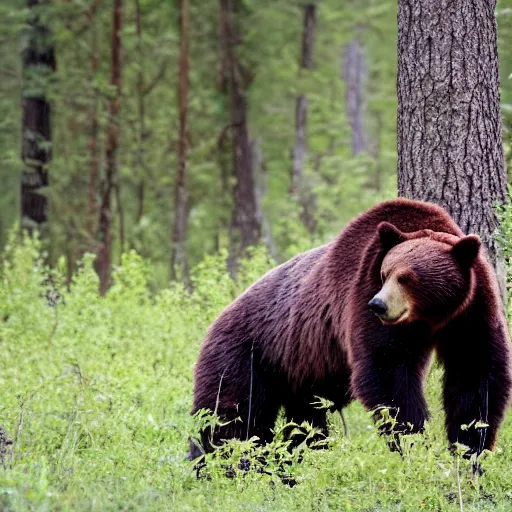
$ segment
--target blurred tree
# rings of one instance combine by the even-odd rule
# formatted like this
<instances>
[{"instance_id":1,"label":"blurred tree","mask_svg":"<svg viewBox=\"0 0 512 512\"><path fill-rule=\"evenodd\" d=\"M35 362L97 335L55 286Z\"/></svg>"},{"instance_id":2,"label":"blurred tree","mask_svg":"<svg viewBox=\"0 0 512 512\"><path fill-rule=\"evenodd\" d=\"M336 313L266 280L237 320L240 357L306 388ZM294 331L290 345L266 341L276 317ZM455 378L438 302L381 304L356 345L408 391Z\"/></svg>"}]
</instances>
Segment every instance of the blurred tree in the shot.
<instances>
[{"instance_id":1,"label":"blurred tree","mask_svg":"<svg viewBox=\"0 0 512 512\"><path fill-rule=\"evenodd\" d=\"M38 228L48 220L48 201L42 190L49 185L49 163L51 159L52 147L51 107L48 95L48 88L51 78L56 66L54 49L51 31L42 17L48 2L37 0L27 0L27 6L29 10L29 19L24 39L24 45L22 53L23 84L21 157L25 167L21 174L21 213L22 227L31 231Z\"/></svg>"},{"instance_id":2,"label":"blurred tree","mask_svg":"<svg viewBox=\"0 0 512 512\"><path fill-rule=\"evenodd\" d=\"M489 250L492 261L497 262L497 245L493 235L497 223L495 204L507 202L507 183L503 155L496 25L494 14L496 2L485 0L456 0L448 5L440 0L421 0L417 2L398 0L398 181L399 195L433 202L445 206L465 233L478 233Z\"/></svg>"},{"instance_id":3,"label":"blurred tree","mask_svg":"<svg viewBox=\"0 0 512 512\"><path fill-rule=\"evenodd\" d=\"M230 257L229 262L230 272L234 273L236 269L236 262L243 253L247 247L257 244L261 237L261 215L257 198L256 184L254 176L253 159L249 135L248 120L247 90L252 80L251 72L237 55L236 48L242 41L241 20L245 7L240 0L220 0L221 47L222 63L222 71L230 101L231 122L230 126L234 174L236 182L233 191L233 210L230 231Z\"/></svg>"},{"instance_id":4,"label":"blurred tree","mask_svg":"<svg viewBox=\"0 0 512 512\"><path fill-rule=\"evenodd\" d=\"M137 204L135 218L135 225L139 224L144 213L145 185L145 172L146 168L144 150L144 143L146 135L146 131L144 81L144 56L142 52L142 14L140 0L135 0L135 15L136 33L137 41L136 46L139 60L136 78L137 114L138 128L136 138L136 145L137 149L135 167L135 174L140 175L139 181L137 187Z\"/></svg>"},{"instance_id":5,"label":"blurred tree","mask_svg":"<svg viewBox=\"0 0 512 512\"><path fill-rule=\"evenodd\" d=\"M304 164L306 159L307 149L307 130L308 98L304 92L300 92L296 97L295 124L296 138L292 161L291 193L294 198L298 200L301 207L301 218L310 233L314 232L315 228L314 210L314 195L303 179L304 171ZM312 70L314 67L314 47L316 24L316 4L307 4L303 6L304 16L301 50L300 56L299 75L302 70Z\"/></svg>"},{"instance_id":6,"label":"blurred tree","mask_svg":"<svg viewBox=\"0 0 512 512\"><path fill-rule=\"evenodd\" d=\"M104 295L110 283L111 273L112 241L112 192L119 186L117 180L117 155L119 143L119 113L121 97L121 73L122 69L121 56L122 0L113 0L111 38L111 80L112 90L108 105L109 120L106 147L106 159L105 176L102 184L100 210L99 231L99 236L101 244L98 257L98 263L100 279L100 293Z\"/></svg>"},{"instance_id":7,"label":"blurred tree","mask_svg":"<svg viewBox=\"0 0 512 512\"><path fill-rule=\"evenodd\" d=\"M392 0L311 1L305 0L227 1L229 37L220 29L220 3L188 0L188 83L186 127L186 188L188 200L185 244L188 262L192 268L208 253L231 247L234 260L241 250L242 239L266 243L278 261L332 238L354 215L378 201L396 195L396 2ZM168 282L171 256L169 240L177 220L176 185L179 173L180 97L179 72L180 52L180 25L168 21L178 18L180 2L137 0L122 3L122 91L112 83L112 1L100 0L43 0L35 7L41 23L49 29L58 67L33 66L34 82L51 105L51 181L44 191L51 220L45 242L52 263L65 254L70 276L76 262L86 250L99 254L104 230L100 233L100 209L108 187L108 163L113 155L107 139L116 126L115 177L110 176L109 212L110 264L119 263L122 249L129 246L151 261L152 283L164 287ZM20 93L24 74L19 52L20 34L30 34L32 11L23 0L1 0L0 5L0 167L0 244L2 248L20 211L20 175L28 167L20 160ZM363 83L350 89L366 107L355 111L363 127L366 150L355 155L353 120L348 100L347 47L357 39L364 56L364 82L356 72L354 84ZM500 0L499 17L504 122L510 126L512 89L510 51L512 0ZM307 229L301 202L289 192L299 126L304 126L300 189L309 193L309 204L314 204L314 230ZM314 65L310 70L301 67L306 11L305 6L314 6ZM302 96L307 99L307 127L297 120L297 100ZM120 107L112 124L111 106L117 94Z\"/></svg>"},{"instance_id":8,"label":"blurred tree","mask_svg":"<svg viewBox=\"0 0 512 512\"><path fill-rule=\"evenodd\" d=\"M366 75L366 67L364 49L361 40L362 27L356 27L356 37L347 44L344 49L342 75L346 83L345 101L347 116L351 131L351 141L352 155L355 156L367 150L367 137L365 133L364 118L364 99Z\"/></svg>"},{"instance_id":9,"label":"blurred tree","mask_svg":"<svg viewBox=\"0 0 512 512\"><path fill-rule=\"evenodd\" d=\"M86 248L90 250L96 250L94 242L96 236L99 217L98 206L98 186L100 174L99 128L98 112L99 104L99 92L96 83L100 62L97 22L96 17L96 13L90 8L88 15L90 26L90 69L89 82L90 86L89 141L90 160L89 165L88 206L88 216L86 226L86 230L89 240Z\"/></svg>"},{"instance_id":10,"label":"blurred tree","mask_svg":"<svg viewBox=\"0 0 512 512\"><path fill-rule=\"evenodd\" d=\"M188 100L188 25L189 21L188 8L188 0L180 0L180 14L179 18L180 32L179 82L179 124L178 147L178 168L175 186L174 219L174 224L172 238L171 261L171 278L175 280L179 276L188 284L189 279L187 254L186 249L186 232L188 217L188 195L186 179L187 149L187 122Z\"/></svg>"}]
</instances>

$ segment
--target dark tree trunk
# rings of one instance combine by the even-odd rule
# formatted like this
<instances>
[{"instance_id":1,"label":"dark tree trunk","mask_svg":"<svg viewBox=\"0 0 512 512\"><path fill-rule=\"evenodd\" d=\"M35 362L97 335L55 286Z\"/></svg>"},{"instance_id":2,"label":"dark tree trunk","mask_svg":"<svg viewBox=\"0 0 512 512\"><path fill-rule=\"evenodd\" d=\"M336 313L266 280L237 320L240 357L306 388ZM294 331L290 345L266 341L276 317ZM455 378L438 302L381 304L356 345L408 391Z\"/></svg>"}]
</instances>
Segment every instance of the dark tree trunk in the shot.
<instances>
[{"instance_id":1,"label":"dark tree trunk","mask_svg":"<svg viewBox=\"0 0 512 512\"><path fill-rule=\"evenodd\" d=\"M313 69L314 65L314 46L316 22L316 8L315 4L308 4L304 6L304 23L302 44L301 57L301 61L300 65L302 69Z\"/></svg>"},{"instance_id":2,"label":"dark tree trunk","mask_svg":"<svg viewBox=\"0 0 512 512\"><path fill-rule=\"evenodd\" d=\"M367 141L364 124L364 91L366 75L366 69L364 49L360 41L359 37L356 37L344 48L342 76L346 83L346 92L345 96L346 112L351 131L351 141L352 155L354 156L367 151Z\"/></svg>"},{"instance_id":3,"label":"dark tree trunk","mask_svg":"<svg viewBox=\"0 0 512 512\"><path fill-rule=\"evenodd\" d=\"M306 159L307 149L307 133L308 99L305 94L299 94L296 99L295 123L296 133L296 140L293 152L292 173L290 191L292 195L298 198L301 208L301 218L310 233L314 232L316 225L313 213L314 197L313 193L306 185L303 178L304 172L304 163ZM316 23L316 6L313 4L308 4L304 6L304 20L300 60L299 75L302 70L311 70L314 66L314 46Z\"/></svg>"},{"instance_id":4,"label":"dark tree trunk","mask_svg":"<svg viewBox=\"0 0 512 512\"><path fill-rule=\"evenodd\" d=\"M465 233L476 233L480 235L501 275L502 269L498 248L492 234L498 224L493 204L506 202L507 184L503 154L500 109L498 63L495 16L495 0L456 0L449 2L438 0L398 0L398 187L401 196L434 202L446 208Z\"/></svg>"},{"instance_id":5,"label":"dark tree trunk","mask_svg":"<svg viewBox=\"0 0 512 512\"><path fill-rule=\"evenodd\" d=\"M186 246L185 247L188 216L188 195L186 179L187 149L187 126L188 92L188 0L181 0L180 15L180 46L179 69L179 125L178 148L178 171L175 186L174 223L172 237L171 264L171 278L176 280L179 275L188 285L188 268Z\"/></svg>"},{"instance_id":6,"label":"dark tree trunk","mask_svg":"<svg viewBox=\"0 0 512 512\"><path fill-rule=\"evenodd\" d=\"M296 141L293 153L293 161L291 187L291 194L297 194L301 185L301 181L303 173L303 167L307 149L307 123L308 101L307 97L303 94L299 94L296 99L296 112L295 116L296 134ZM312 69L314 66L314 45L316 21L316 10L315 5L311 4L304 5L304 21L300 62L300 69Z\"/></svg>"},{"instance_id":7,"label":"dark tree trunk","mask_svg":"<svg viewBox=\"0 0 512 512\"><path fill-rule=\"evenodd\" d=\"M105 178L103 183L100 210L99 232L101 245L98 258L100 281L100 293L104 295L110 283L111 273L112 231L112 193L116 188L117 162L117 152L119 141L119 127L118 118L121 96L121 30L122 0L113 0L111 43L111 84L115 92L109 101L108 108L109 120L107 136Z\"/></svg>"},{"instance_id":8,"label":"dark tree trunk","mask_svg":"<svg viewBox=\"0 0 512 512\"><path fill-rule=\"evenodd\" d=\"M137 207L135 221L136 225L140 223L142 218L144 214L144 210L145 188L145 180L141 179L137 187L137 191L136 195L137 197Z\"/></svg>"},{"instance_id":9,"label":"dark tree trunk","mask_svg":"<svg viewBox=\"0 0 512 512\"><path fill-rule=\"evenodd\" d=\"M248 84L248 74L236 55L235 48L236 44L240 42L241 36L235 26L236 22L236 11L233 7L233 0L220 0L221 35L222 49L229 79L228 85L231 107L231 126L232 138L233 166L236 183L234 189L234 203L230 233L230 258L229 265L232 275L236 270L236 262L247 247L257 244L261 237L261 213L258 206L253 166L253 160L248 130L246 91Z\"/></svg>"},{"instance_id":10,"label":"dark tree trunk","mask_svg":"<svg viewBox=\"0 0 512 512\"><path fill-rule=\"evenodd\" d=\"M27 0L27 6L30 11L30 15L25 44L22 53L23 79L22 118L22 133L21 156L24 166L21 176L21 227L30 231L37 229L48 220L48 202L46 197L40 193L42 188L47 187L49 183L49 173L48 166L51 159L51 108L47 93L47 87L56 66L51 31L41 20L37 11L43 3L38 0Z\"/></svg>"},{"instance_id":11,"label":"dark tree trunk","mask_svg":"<svg viewBox=\"0 0 512 512\"><path fill-rule=\"evenodd\" d=\"M302 182L304 161L306 156L307 146L307 122L308 100L305 94L299 94L296 99L295 119L296 139L293 155L292 177L291 186L291 193L296 196L299 193Z\"/></svg>"},{"instance_id":12,"label":"dark tree trunk","mask_svg":"<svg viewBox=\"0 0 512 512\"><path fill-rule=\"evenodd\" d=\"M99 134L98 109L99 103L99 94L95 82L97 72L99 64L99 54L96 21L91 19L91 44L90 67L90 77L91 101L89 119L89 145L90 161L88 195L88 217L86 227L90 240L94 240L97 232L98 212L98 187L100 171Z\"/></svg>"},{"instance_id":13,"label":"dark tree trunk","mask_svg":"<svg viewBox=\"0 0 512 512\"><path fill-rule=\"evenodd\" d=\"M121 192L118 179L117 178L114 187L116 202L117 211L119 220L119 245L120 253L123 254L125 250L125 223L124 208L123 208Z\"/></svg>"}]
</instances>

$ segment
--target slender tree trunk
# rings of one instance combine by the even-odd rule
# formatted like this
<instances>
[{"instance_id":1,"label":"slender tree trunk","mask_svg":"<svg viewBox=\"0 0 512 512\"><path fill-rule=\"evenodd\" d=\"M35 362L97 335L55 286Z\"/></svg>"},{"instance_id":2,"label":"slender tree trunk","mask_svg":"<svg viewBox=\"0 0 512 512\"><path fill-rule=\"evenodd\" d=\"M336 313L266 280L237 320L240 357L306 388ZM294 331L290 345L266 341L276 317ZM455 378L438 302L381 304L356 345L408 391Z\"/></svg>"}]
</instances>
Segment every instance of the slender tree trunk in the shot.
<instances>
[{"instance_id":1,"label":"slender tree trunk","mask_svg":"<svg viewBox=\"0 0 512 512\"><path fill-rule=\"evenodd\" d=\"M299 94L296 99L295 121L296 131L296 141L293 153L293 161L291 183L291 194L298 194L302 179L304 162L307 150L307 124L308 100L305 94ZM303 29L299 73L303 69L309 70L314 68L314 45L316 21L316 8L314 4L308 4L304 6L304 24Z\"/></svg>"},{"instance_id":2,"label":"slender tree trunk","mask_svg":"<svg viewBox=\"0 0 512 512\"><path fill-rule=\"evenodd\" d=\"M382 189L382 157L381 140L383 129L382 114L380 111L376 111L374 115L375 119L375 133L374 144L372 150L373 155L375 162L375 167L374 186L379 193Z\"/></svg>"},{"instance_id":3,"label":"slender tree trunk","mask_svg":"<svg viewBox=\"0 0 512 512\"><path fill-rule=\"evenodd\" d=\"M135 220L135 224L139 224L141 220L144 213L145 186L145 180L141 179L137 187L137 208Z\"/></svg>"},{"instance_id":4,"label":"slender tree trunk","mask_svg":"<svg viewBox=\"0 0 512 512\"><path fill-rule=\"evenodd\" d=\"M140 0L135 0L136 12L135 21L136 23L137 49L139 60L136 82L137 98L138 133L137 142L137 158L138 174L140 174L139 181L137 188L137 212L135 222L138 225L144 213L145 185L145 170L144 151L145 129L144 73L144 56L142 52L142 18Z\"/></svg>"},{"instance_id":5,"label":"slender tree trunk","mask_svg":"<svg viewBox=\"0 0 512 512\"><path fill-rule=\"evenodd\" d=\"M99 96L95 81L99 63L99 54L96 21L91 18L91 44L90 67L90 78L91 100L89 119L90 124L89 131L89 136L90 170L88 192L88 217L86 225L87 232L91 240L95 239L97 230L98 214L98 187L100 172L99 131L98 112L99 100Z\"/></svg>"},{"instance_id":6,"label":"slender tree trunk","mask_svg":"<svg viewBox=\"0 0 512 512\"><path fill-rule=\"evenodd\" d=\"M308 100L305 94L299 94L296 99L295 121L296 127L296 141L293 153L293 161L291 185L291 194L297 194L301 185L301 181L303 173L303 167L307 149L307 124ZM316 5L307 3L304 7L304 15L299 72L304 69L307 70L313 69L314 65L314 46L316 22Z\"/></svg>"},{"instance_id":7,"label":"slender tree trunk","mask_svg":"<svg viewBox=\"0 0 512 512\"><path fill-rule=\"evenodd\" d=\"M233 165L236 182L234 189L234 205L230 233L230 256L229 267L232 274L236 273L236 263L247 247L257 244L261 238L261 214L258 205L251 147L248 130L246 91L248 84L248 74L238 59L235 50L235 45L240 42L241 37L235 26L237 20L232 0L220 0L222 54L225 58L226 69L229 78L228 83L231 106L231 121Z\"/></svg>"},{"instance_id":8,"label":"slender tree trunk","mask_svg":"<svg viewBox=\"0 0 512 512\"><path fill-rule=\"evenodd\" d=\"M352 155L354 156L367 151L367 139L364 126L364 90L366 74L366 67L364 49L358 36L351 41L344 49L343 67L342 76L346 83L346 89L345 100L347 117L351 130L351 141Z\"/></svg>"},{"instance_id":9,"label":"slender tree trunk","mask_svg":"<svg viewBox=\"0 0 512 512\"><path fill-rule=\"evenodd\" d=\"M175 186L175 194L174 223L172 237L171 264L171 279L176 280L180 275L188 285L188 268L186 246L185 247L188 216L188 196L186 178L187 150L187 126L188 92L188 0L181 0L180 15L180 46L179 69L179 125L178 148L178 171Z\"/></svg>"},{"instance_id":10,"label":"slender tree trunk","mask_svg":"<svg viewBox=\"0 0 512 512\"><path fill-rule=\"evenodd\" d=\"M306 95L301 93L296 98L295 124L296 130L296 140L293 152L293 157L291 183L290 191L292 195L298 198L301 206L301 217L307 229L311 233L315 230L316 224L313 213L314 195L304 182L304 163L306 159L307 149L307 133L308 99ZM314 46L316 23L316 5L307 3L304 7L304 19L301 54L300 60L299 75L302 70L311 70L314 66Z\"/></svg>"},{"instance_id":11,"label":"slender tree trunk","mask_svg":"<svg viewBox=\"0 0 512 512\"><path fill-rule=\"evenodd\" d=\"M261 227L263 240L271 256L275 260L277 260L277 251L273 239L269 221L261 209L261 205L262 199L265 195L267 190L267 172L260 140L253 140L251 149L253 157L253 162L256 185L256 197L258 208L261 212Z\"/></svg>"},{"instance_id":12,"label":"slender tree trunk","mask_svg":"<svg viewBox=\"0 0 512 512\"><path fill-rule=\"evenodd\" d=\"M125 221L124 210L122 202L121 192L119 184L119 180L116 180L114 187L115 193L117 211L119 219L119 243L120 253L123 254L125 250Z\"/></svg>"},{"instance_id":13,"label":"slender tree trunk","mask_svg":"<svg viewBox=\"0 0 512 512\"><path fill-rule=\"evenodd\" d=\"M498 248L492 235L498 223L493 204L507 201L507 182L504 164L501 127L496 24L494 13L496 0L456 0L449 2L438 0L398 0L398 187L401 196L434 202L446 208L465 233L478 233L502 276L502 266Z\"/></svg>"},{"instance_id":14,"label":"slender tree trunk","mask_svg":"<svg viewBox=\"0 0 512 512\"><path fill-rule=\"evenodd\" d=\"M221 213L218 218L218 227L215 236L215 251L218 252L222 247L222 242L224 235L230 231L230 227L232 211L232 202L233 194L232 187L230 183L231 177L233 173L232 162L231 125L227 125L221 132L217 139L217 161L220 171L220 186L221 192L218 198L218 208Z\"/></svg>"},{"instance_id":15,"label":"slender tree trunk","mask_svg":"<svg viewBox=\"0 0 512 512\"><path fill-rule=\"evenodd\" d=\"M100 293L104 295L110 283L111 273L112 231L112 193L116 187L117 163L117 152L119 141L119 127L118 118L121 96L121 46L122 0L113 0L111 48L111 84L116 92L109 101L108 107L109 121L107 137L105 179L104 179L100 209L100 216L99 227L101 247L99 253L98 260L100 280Z\"/></svg>"},{"instance_id":16,"label":"slender tree trunk","mask_svg":"<svg viewBox=\"0 0 512 512\"><path fill-rule=\"evenodd\" d=\"M21 176L21 227L30 231L37 229L48 220L48 202L46 197L40 193L42 188L47 187L49 183L49 173L48 166L51 159L51 108L47 93L47 86L56 66L51 30L42 22L37 10L43 3L38 0L27 0L27 6L30 12L30 16L22 56L23 78L22 119L22 131L21 156L24 166Z\"/></svg>"},{"instance_id":17,"label":"slender tree trunk","mask_svg":"<svg viewBox=\"0 0 512 512\"><path fill-rule=\"evenodd\" d=\"M307 147L307 124L308 100L305 94L299 94L296 99L295 119L296 137L295 146L293 152L292 180L291 183L291 194L295 195L299 194L302 183L304 161L306 157Z\"/></svg>"}]
</instances>

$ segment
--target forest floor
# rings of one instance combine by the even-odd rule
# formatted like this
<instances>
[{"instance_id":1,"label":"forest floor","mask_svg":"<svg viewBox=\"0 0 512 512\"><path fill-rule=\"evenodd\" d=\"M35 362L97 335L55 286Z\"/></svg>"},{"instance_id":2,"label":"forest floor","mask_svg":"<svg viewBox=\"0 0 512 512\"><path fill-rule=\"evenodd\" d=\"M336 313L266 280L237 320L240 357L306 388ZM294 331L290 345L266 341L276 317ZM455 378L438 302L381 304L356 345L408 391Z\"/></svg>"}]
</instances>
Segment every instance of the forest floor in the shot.
<instances>
[{"instance_id":1,"label":"forest floor","mask_svg":"<svg viewBox=\"0 0 512 512\"><path fill-rule=\"evenodd\" d=\"M1 384L0 423L15 441L14 453L4 460L5 469L0 470L0 510L74 510L305 511L401 511L512 510L512 413L506 418L495 453L482 456L483 475L473 476L470 463L448 454L440 396L441 369L434 365L426 388L432 416L425 435L410 436L404 443L404 456L389 451L384 439L379 437L368 413L357 402L346 409L347 435L338 413L331 416L331 447L326 450L305 450L300 464L295 455L282 472L272 458L265 467L256 456L241 456L249 444L237 445L232 459L212 459L199 473L185 457L188 437L197 427L189 413L192 399L192 369L205 329L228 301L269 266L265 258L258 255L244 270L244 278L236 285L226 276L221 258L211 258L195 272L195 292L190 296L177 286L150 296L147 286L147 267L133 254L126 257L116 276L116 283L105 299L97 296L97 280L89 258L74 280L70 293L61 287L61 299L51 308L41 283L45 272L36 262L38 251L27 242L24 247L12 249L1 273L0 302Z\"/></svg>"}]
</instances>

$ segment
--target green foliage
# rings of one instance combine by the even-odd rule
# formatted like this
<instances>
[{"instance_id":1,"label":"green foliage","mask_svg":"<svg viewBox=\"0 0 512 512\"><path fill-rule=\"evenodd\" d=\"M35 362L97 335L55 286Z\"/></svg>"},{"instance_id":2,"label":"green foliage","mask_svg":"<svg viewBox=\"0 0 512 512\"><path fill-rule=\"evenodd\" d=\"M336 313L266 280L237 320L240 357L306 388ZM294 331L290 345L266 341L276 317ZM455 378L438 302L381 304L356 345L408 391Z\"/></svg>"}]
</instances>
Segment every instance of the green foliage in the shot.
<instances>
[{"instance_id":1,"label":"green foliage","mask_svg":"<svg viewBox=\"0 0 512 512\"><path fill-rule=\"evenodd\" d=\"M263 190L262 207L269 229L273 257L281 262L299 249L327 241L351 217L372 203L395 193L396 153L395 149L396 99L394 93L395 45L395 7L392 2L378 3L365 0L354 11L354 6L328 0L318 3L314 70L299 74L299 58L303 26L303 1L242 2L239 14L244 43L236 46L241 62L250 73L248 95L250 136L260 147L266 172L258 169L257 180ZM141 37L136 33L134 1L123 4L123 57L118 186L120 193L113 201L114 237L114 262L119 264L123 249L132 248L151 261L151 284L165 288L168 277L178 130L177 90L179 33L177 4L146 0L141 2ZM98 242L86 232L91 161L91 123L96 115L99 131L100 175L104 172L107 121L106 101L112 94L110 83L110 51L111 5L93 2L49 0L38 5L38 12L52 31L58 69L46 89L52 102L53 141L49 191L51 214L48 248L52 264L63 254L71 275L76 261L85 253L98 250ZM228 98L219 90L219 4L190 0L190 69L187 166L190 209L187 249L192 266L203 260L205 254L228 248L233 184L229 137L230 116ZM3 79L0 87L5 115L0 123L0 176L8 192L0 198L0 248L6 243L5 236L16 217L19 173L20 80L19 42L30 12L17 0L9 0L0 8L2 33L0 61ZM356 26L366 19L379 27L364 29L362 37L368 56L367 127L369 139L380 141L381 155L353 159L350 147L350 133L345 114L345 86L341 76L341 48L355 36ZM289 197L291 154L295 141L295 101L297 93L307 93L309 104L306 179L315 195L317 230L310 236L300 219L301 208ZM378 163L383 185L378 191L374 185ZM124 225L125 247L121 247L121 214ZM376 130L376 114L381 115L382 127ZM138 94L141 76L143 95Z\"/></svg>"},{"instance_id":2,"label":"green foliage","mask_svg":"<svg viewBox=\"0 0 512 512\"><path fill-rule=\"evenodd\" d=\"M299 70L305 0L241 1L237 17L243 38L236 48L241 62L250 73L248 94L250 138L258 145L264 162L256 177L262 192L262 208L268 228L267 241L277 262L331 238L351 217L378 201L396 194L396 0L318 1L313 70ZM136 29L136 2L123 3L122 96L120 106L120 133L118 185L120 195L113 200L114 240L114 263L119 264L124 250L133 249L151 262L151 287L165 288L168 280L178 129L178 3L140 0L141 34ZM111 97L110 54L111 4L92 0L46 0L36 10L52 32L58 69L45 86L52 103L52 158L48 194L51 209L49 238L44 237L53 265L64 254L69 276L83 253L98 251L98 241L86 231L91 163L91 122L97 117L100 175L104 175L107 117L106 100ZM228 248L233 183L229 136L230 117L228 97L220 90L219 2L190 1L190 47L187 173L190 210L186 247L192 267L208 255ZM22 169L19 152L21 67L19 50L31 12L21 0L5 0L0 7L0 73L0 93L3 116L0 122L0 179L4 188L0 200L0 248L7 244L7 233L19 214L19 176ZM352 157L345 101L345 83L341 75L344 46L358 36L365 50L367 74L363 95L365 103L365 132L370 143L367 155ZM307 94L309 108L305 165L305 184L314 194L316 230L310 235L300 219L301 209L289 195L292 148L295 143L295 101L299 93ZM509 138L512 62L510 58L511 0L499 0L497 12L506 143ZM124 224L124 247L121 247L121 217Z\"/></svg>"},{"instance_id":3,"label":"green foliage","mask_svg":"<svg viewBox=\"0 0 512 512\"><path fill-rule=\"evenodd\" d=\"M506 306L506 312L509 324L509 329L512 325L512 302L511 298L512 282L512 205L509 203L501 205L496 205L496 208L499 221L499 227L495 233L495 237L502 251L505 265L506 279L506 285L508 297L508 303Z\"/></svg>"},{"instance_id":4,"label":"green foliage","mask_svg":"<svg viewBox=\"0 0 512 512\"><path fill-rule=\"evenodd\" d=\"M388 451L385 440L379 437L369 414L357 403L345 410L349 433L345 436L339 414L330 415L331 433L328 450L303 450L300 464L298 451L290 455L279 434L286 425L279 419L277 440L265 450L251 440L231 443L196 467L185 459L189 435L196 433L201 421L212 421L211 415L196 419L190 416L192 392L192 371L202 337L213 317L244 287L272 265L265 250L257 250L241 265L239 282L232 282L225 270L225 253L207 259L194 269L194 291L189 293L178 283L152 296L148 289L148 263L135 253L126 254L115 274L115 284L105 298L99 298L92 258L86 254L67 289L64 264L50 273L42 262L40 241L27 238L17 241L12 235L0 271L0 342L3 349L0 372L1 387L0 422L15 439L15 455L0 473L0 505L3 510L220 510L387 510L459 510L458 479L465 510L509 510L512 506L510 445L512 441L512 421L507 418L495 454L484 456L485 475L472 476L471 463L448 454L440 397L441 368L434 366L426 389L433 414L425 435L410 436L402 441L403 457ZM328 403L318 400L318 407L328 407Z\"/></svg>"}]
</instances>

